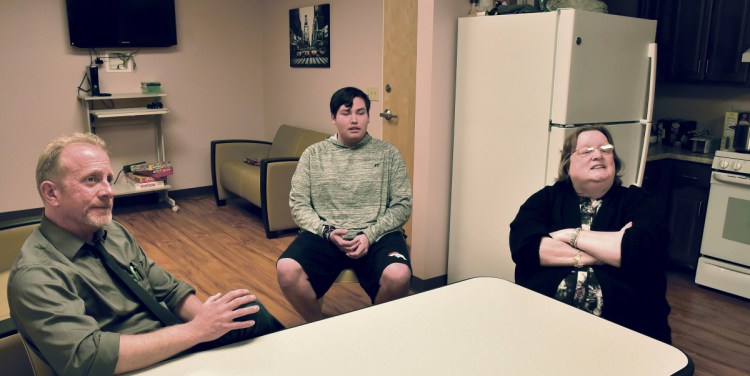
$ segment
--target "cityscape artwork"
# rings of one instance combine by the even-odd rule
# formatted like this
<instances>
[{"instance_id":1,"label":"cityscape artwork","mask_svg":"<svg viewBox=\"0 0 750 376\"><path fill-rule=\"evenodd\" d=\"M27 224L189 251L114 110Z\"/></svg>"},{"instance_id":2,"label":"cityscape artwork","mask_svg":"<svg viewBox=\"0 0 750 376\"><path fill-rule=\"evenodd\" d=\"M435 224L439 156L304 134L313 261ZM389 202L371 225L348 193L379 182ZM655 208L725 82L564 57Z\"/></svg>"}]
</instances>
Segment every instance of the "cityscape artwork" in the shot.
<instances>
[{"instance_id":1,"label":"cityscape artwork","mask_svg":"<svg viewBox=\"0 0 750 376\"><path fill-rule=\"evenodd\" d=\"M313 6L298 8L289 10L289 32L290 54L290 67L313 67L330 68L330 4L322 4Z\"/></svg>"}]
</instances>

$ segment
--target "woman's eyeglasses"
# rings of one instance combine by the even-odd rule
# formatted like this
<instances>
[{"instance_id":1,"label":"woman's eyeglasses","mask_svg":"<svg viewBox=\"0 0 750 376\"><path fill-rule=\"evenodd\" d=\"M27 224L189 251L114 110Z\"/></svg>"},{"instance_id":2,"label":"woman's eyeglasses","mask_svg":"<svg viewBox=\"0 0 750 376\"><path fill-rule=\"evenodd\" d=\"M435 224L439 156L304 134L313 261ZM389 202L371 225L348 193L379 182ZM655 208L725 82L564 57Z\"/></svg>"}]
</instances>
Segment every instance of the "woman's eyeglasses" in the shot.
<instances>
[{"instance_id":1,"label":"woman's eyeglasses","mask_svg":"<svg viewBox=\"0 0 750 376\"><path fill-rule=\"evenodd\" d=\"M595 149L599 149L603 155L611 155L614 150L614 145L608 144L604 144L606 145L601 145L597 147L589 147L580 149L575 151L579 156L586 158L590 158L593 156Z\"/></svg>"}]
</instances>

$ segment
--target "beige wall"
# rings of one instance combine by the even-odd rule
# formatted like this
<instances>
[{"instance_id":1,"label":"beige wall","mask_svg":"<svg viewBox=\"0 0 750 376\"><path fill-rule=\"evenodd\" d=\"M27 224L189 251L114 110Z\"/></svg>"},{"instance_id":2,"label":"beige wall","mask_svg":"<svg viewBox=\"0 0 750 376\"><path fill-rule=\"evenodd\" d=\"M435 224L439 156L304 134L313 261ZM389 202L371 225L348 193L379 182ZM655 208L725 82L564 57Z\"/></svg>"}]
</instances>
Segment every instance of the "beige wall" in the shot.
<instances>
[{"instance_id":1,"label":"beige wall","mask_svg":"<svg viewBox=\"0 0 750 376\"><path fill-rule=\"evenodd\" d=\"M464 1L446 0L419 0L418 7L417 78L415 125L414 197L412 239L412 256L414 275L423 280L447 274L447 257L453 135L457 18L465 14L467 7Z\"/></svg>"},{"instance_id":2,"label":"beige wall","mask_svg":"<svg viewBox=\"0 0 750 376\"><path fill-rule=\"evenodd\" d=\"M382 83L383 17L383 0L328 0L319 2L306 0L271 0L262 2L262 9L264 26L261 52L264 70L263 91L263 106L265 113L265 123L274 130L279 124L288 123L331 133L335 131L330 119L329 102L331 94L343 86L353 86L364 89L369 86L381 87ZM288 54L288 10L320 3L330 3L331 19L331 68L290 68ZM377 115L381 112L381 101L371 102L370 133L379 138L382 134L381 118Z\"/></svg>"},{"instance_id":3,"label":"beige wall","mask_svg":"<svg viewBox=\"0 0 750 376\"><path fill-rule=\"evenodd\" d=\"M169 181L177 189L210 186L209 143L213 139L234 138L270 139L280 123L296 124L322 130L330 130L327 102L333 90L343 85L380 86L382 71L382 2L369 0L327 1L332 5L332 69L288 68L288 9L312 4L300 1L226 0L215 2L196 0L177 0L178 45L170 48L141 49L135 56L137 67L133 73L106 73L100 68L102 92L138 92L142 81L160 81L167 96L163 102L173 112L163 118L167 158L175 165L175 174ZM88 51L69 47L64 1L47 1L3 0L0 12L0 45L3 49L0 72L3 89L0 94L0 159L7 167L0 181L0 213L41 207L35 189L34 170L38 153L50 138L83 130L82 113L76 97L76 88L90 60ZM125 163L156 159L153 150L153 127L141 125L101 128L99 133L110 145L114 169ZM373 120L373 134L380 136L380 122L378 117ZM375 103L374 115L380 111Z\"/></svg>"},{"instance_id":4,"label":"beige wall","mask_svg":"<svg viewBox=\"0 0 750 376\"><path fill-rule=\"evenodd\" d=\"M167 96L163 103L173 111L163 119L167 158L174 163L176 173L170 181L177 189L210 185L209 140L223 138L258 138L267 135L263 128L262 73L261 56L254 47L262 44L262 16L258 11L259 0L226 0L219 6L201 0L181 0L176 2L178 45L170 48L141 49L135 56L137 67L132 73L107 73L100 68L101 91L111 93L140 91L140 81L160 81ZM88 50L69 47L64 1L42 1L4 0L0 14L0 44L3 48L0 71L4 88L0 102L0 122L4 135L0 140L0 158L4 163L12 160L18 172L11 180L6 174L0 184L0 212L28 209L42 206L36 194L33 174L37 156L43 145L53 137L83 130L82 112L76 97L76 88L90 60ZM153 127L141 125L102 129L98 132L110 144L114 169L124 163L155 159Z\"/></svg>"}]
</instances>

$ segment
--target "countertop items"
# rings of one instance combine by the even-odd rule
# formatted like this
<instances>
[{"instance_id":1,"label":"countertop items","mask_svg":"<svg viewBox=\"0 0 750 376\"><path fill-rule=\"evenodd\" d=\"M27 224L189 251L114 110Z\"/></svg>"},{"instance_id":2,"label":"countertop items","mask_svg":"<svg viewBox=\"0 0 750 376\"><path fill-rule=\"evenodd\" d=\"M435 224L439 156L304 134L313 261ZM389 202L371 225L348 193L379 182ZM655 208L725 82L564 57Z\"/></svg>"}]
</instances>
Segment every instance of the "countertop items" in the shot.
<instances>
[{"instance_id":1,"label":"countertop items","mask_svg":"<svg viewBox=\"0 0 750 376\"><path fill-rule=\"evenodd\" d=\"M647 161L654 161L664 159L673 159L706 164L711 165L714 157L714 153L703 154L699 153L694 153L689 150L686 150L665 145L657 144L650 144Z\"/></svg>"}]
</instances>

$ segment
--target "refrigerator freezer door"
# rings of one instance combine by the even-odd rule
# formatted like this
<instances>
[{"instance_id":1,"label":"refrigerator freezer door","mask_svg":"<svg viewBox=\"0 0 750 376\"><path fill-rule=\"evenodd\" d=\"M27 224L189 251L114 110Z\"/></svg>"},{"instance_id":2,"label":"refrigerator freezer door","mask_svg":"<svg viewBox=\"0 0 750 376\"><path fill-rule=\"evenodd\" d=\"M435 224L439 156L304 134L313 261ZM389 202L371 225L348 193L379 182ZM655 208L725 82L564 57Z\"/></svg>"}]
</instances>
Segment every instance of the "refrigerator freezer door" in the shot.
<instances>
[{"instance_id":1,"label":"refrigerator freezer door","mask_svg":"<svg viewBox=\"0 0 750 376\"><path fill-rule=\"evenodd\" d=\"M638 175L641 165L645 163L643 159L643 148L648 147L648 143L644 141L644 137L646 125L639 123L609 124L606 127L612 136L616 153L622 162L623 166L622 185L626 187L632 185L640 185ZM576 128L552 127L550 131L550 145L547 165L546 184L549 185L553 184L558 176L558 169L560 162L560 158L565 138L574 132Z\"/></svg>"},{"instance_id":2,"label":"refrigerator freezer door","mask_svg":"<svg viewBox=\"0 0 750 376\"><path fill-rule=\"evenodd\" d=\"M551 118L552 124L580 124L637 121L646 118L650 71L649 46L655 39L656 21L567 9L559 10L559 21Z\"/></svg>"}]
</instances>

